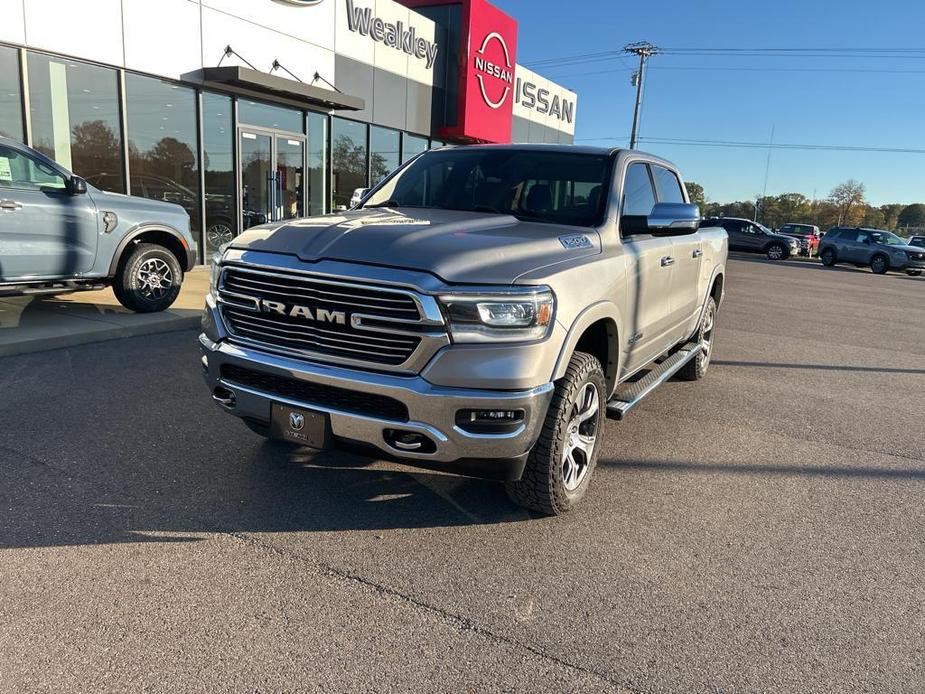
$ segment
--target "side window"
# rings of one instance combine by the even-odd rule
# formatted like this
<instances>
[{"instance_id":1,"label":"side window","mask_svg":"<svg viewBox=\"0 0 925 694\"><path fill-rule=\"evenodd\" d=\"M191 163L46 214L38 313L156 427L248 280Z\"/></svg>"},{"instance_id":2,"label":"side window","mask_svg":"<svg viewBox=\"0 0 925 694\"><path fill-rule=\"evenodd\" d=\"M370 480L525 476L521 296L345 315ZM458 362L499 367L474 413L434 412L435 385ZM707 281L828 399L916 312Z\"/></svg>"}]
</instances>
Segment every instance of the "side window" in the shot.
<instances>
[{"instance_id":1,"label":"side window","mask_svg":"<svg viewBox=\"0 0 925 694\"><path fill-rule=\"evenodd\" d=\"M642 163L629 164L625 175L622 206L622 215L627 216L650 216L656 201L647 165Z\"/></svg>"},{"instance_id":2,"label":"side window","mask_svg":"<svg viewBox=\"0 0 925 694\"><path fill-rule=\"evenodd\" d=\"M8 147L0 146L0 187L13 188L65 190L66 185L65 179L56 171L39 160Z\"/></svg>"},{"instance_id":3,"label":"side window","mask_svg":"<svg viewBox=\"0 0 925 694\"><path fill-rule=\"evenodd\" d=\"M856 232L855 241L862 244L867 243L871 240L871 236L866 232Z\"/></svg>"},{"instance_id":4,"label":"side window","mask_svg":"<svg viewBox=\"0 0 925 694\"><path fill-rule=\"evenodd\" d=\"M681 203L685 202L684 196L679 179L672 171L660 166L652 165L651 169L654 175L657 189L659 202L676 203Z\"/></svg>"}]
</instances>

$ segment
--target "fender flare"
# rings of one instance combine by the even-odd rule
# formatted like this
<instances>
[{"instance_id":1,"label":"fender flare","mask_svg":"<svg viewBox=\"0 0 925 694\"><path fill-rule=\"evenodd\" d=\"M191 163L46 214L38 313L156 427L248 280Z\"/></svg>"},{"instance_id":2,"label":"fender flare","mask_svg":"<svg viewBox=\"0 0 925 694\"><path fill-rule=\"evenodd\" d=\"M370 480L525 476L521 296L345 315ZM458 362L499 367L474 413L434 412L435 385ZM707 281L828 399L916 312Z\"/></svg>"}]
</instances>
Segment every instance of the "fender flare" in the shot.
<instances>
[{"instance_id":1,"label":"fender flare","mask_svg":"<svg viewBox=\"0 0 925 694\"><path fill-rule=\"evenodd\" d=\"M708 282L706 288L706 292L702 298L700 314L696 323L698 331L704 315L708 299L711 294L718 276L722 275L723 279L723 283L722 292L717 302L717 309L722 305L726 290L726 286L725 279L726 275L725 270L725 265L717 265L714 269Z\"/></svg>"},{"instance_id":2,"label":"fender flare","mask_svg":"<svg viewBox=\"0 0 925 694\"><path fill-rule=\"evenodd\" d=\"M145 233L153 231L166 233L174 237L186 251L188 255L191 252L188 243L177 229L169 225L161 223L147 223L137 225L131 228L124 236L117 246L112 258L109 269L108 276L111 277L115 276L119 263L125 251L137 238ZM185 259L180 259L183 266L184 271L188 271L189 258Z\"/></svg>"},{"instance_id":3,"label":"fender flare","mask_svg":"<svg viewBox=\"0 0 925 694\"><path fill-rule=\"evenodd\" d=\"M570 360L581 337L587 328L602 319L610 319L616 326L617 336L612 347L615 351L615 359L611 365L603 365L608 382L615 386L622 359L622 344L619 337L623 334L623 319L617 306L609 301L602 301L592 305L579 314L573 322L562 345L552 378L554 382L565 375Z\"/></svg>"}]
</instances>

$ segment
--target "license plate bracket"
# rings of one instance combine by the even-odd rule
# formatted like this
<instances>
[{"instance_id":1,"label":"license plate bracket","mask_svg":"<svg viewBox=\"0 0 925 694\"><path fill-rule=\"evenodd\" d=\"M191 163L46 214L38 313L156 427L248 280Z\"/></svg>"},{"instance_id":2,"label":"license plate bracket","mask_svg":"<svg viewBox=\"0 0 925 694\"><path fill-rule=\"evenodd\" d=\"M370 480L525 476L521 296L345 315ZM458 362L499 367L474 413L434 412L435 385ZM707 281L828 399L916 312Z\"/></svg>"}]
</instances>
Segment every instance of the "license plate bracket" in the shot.
<instances>
[{"instance_id":1,"label":"license plate bracket","mask_svg":"<svg viewBox=\"0 0 925 694\"><path fill-rule=\"evenodd\" d=\"M320 450L326 450L334 447L334 439L331 429L329 416L325 413L273 402L271 409L271 435L277 439Z\"/></svg>"}]
</instances>

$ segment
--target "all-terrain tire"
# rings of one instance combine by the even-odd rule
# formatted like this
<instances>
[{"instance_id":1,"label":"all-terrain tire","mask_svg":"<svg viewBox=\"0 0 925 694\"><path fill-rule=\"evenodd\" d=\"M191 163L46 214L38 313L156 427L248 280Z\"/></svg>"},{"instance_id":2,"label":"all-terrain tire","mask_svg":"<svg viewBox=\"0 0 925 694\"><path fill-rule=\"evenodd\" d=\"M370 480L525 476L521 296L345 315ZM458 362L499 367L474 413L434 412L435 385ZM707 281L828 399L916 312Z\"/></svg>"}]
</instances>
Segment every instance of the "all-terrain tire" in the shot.
<instances>
[{"instance_id":1,"label":"all-terrain tire","mask_svg":"<svg viewBox=\"0 0 925 694\"><path fill-rule=\"evenodd\" d=\"M112 286L117 299L125 307L138 313L160 312L170 307L176 300L179 295L183 277L183 271L175 255L164 247L154 244L139 243L120 263Z\"/></svg>"},{"instance_id":2,"label":"all-terrain tire","mask_svg":"<svg viewBox=\"0 0 925 694\"><path fill-rule=\"evenodd\" d=\"M555 385L555 390L538 440L530 453L522 478L518 481L506 483L506 490L511 500L520 506L549 515L559 515L573 509L586 494L600 450L606 403L606 381L601 365L596 357L577 351L571 359L565 375ZM568 490L564 477L564 455L568 444L576 398L585 391L590 383L597 390L598 410L593 421L595 436L593 450L577 488Z\"/></svg>"},{"instance_id":3,"label":"all-terrain tire","mask_svg":"<svg viewBox=\"0 0 925 694\"><path fill-rule=\"evenodd\" d=\"M676 374L680 380L691 381L701 380L705 376L710 364L713 348L713 341L717 308L716 303L713 297L708 297L700 325L692 340L700 343L703 347L702 352L689 361Z\"/></svg>"}]
</instances>

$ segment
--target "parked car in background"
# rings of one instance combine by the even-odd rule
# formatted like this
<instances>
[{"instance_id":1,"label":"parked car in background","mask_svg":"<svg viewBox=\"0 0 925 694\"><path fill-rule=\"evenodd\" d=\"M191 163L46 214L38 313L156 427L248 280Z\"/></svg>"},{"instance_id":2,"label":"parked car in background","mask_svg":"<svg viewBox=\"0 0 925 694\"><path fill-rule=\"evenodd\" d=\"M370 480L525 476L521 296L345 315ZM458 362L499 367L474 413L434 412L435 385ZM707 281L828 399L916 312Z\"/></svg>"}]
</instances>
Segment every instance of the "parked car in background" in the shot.
<instances>
[{"instance_id":1,"label":"parked car in background","mask_svg":"<svg viewBox=\"0 0 925 694\"><path fill-rule=\"evenodd\" d=\"M908 240L908 245L917 247L921 247L925 248L925 236L921 235L913 236Z\"/></svg>"},{"instance_id":2,"label":"parked car in background","mask_svg":"<svg viewBox=\"0 0 925 694\"><path fill-rule=\"evenodd\" d=\"M371 188L356 188L353 193L350 200L350 208L352 209L358 206L362 200L369 192Z\"/></svg>"},{"instance_id":3,"label":"parked car in background","mask_svg":"<svg viewBox=\"0 0 925 694\"><path fill-rule=\"evenodd\" d=\"M0 296L55 294L112 286L119 303L136 312L156 312L168 308L178 297L184 273L196 264L196 247L190 231L190 217L180 205L101 191L39 152L13 140L0 137Z\"/></svg>"},{"instance_id":4,"label":"parked car in background","mask_svg":"<svg viewBox=\"0 0 925 694\"><path fill-rule=\"evenodd\" d=\"M789 223L780 227L777 233L796 238L800 244L800 255L808 257L812 257L817 253L819 245L821 234L819 227L813 225L794 223Z\"/></svg>"},{"instance_id":5,"label":"parked car in background","mask_svg":"<svg viewBox=\"0 0 925 694\"><path fill-rule=\"evenodd\" d=\"M884 274L891 270L903 271L912 276L920 275L925 268L925 248L911 245L895 234L882 230L859 228L833 228L823 237L820 249L820 257L824 265L833 266L838 263L850 263L860 267L869 266L874 274Z\"/></svg>"},{"instance_id":6,"label":"parked car in background","mask_svg":"<svg viewBox=\"0 0 925 694\"><path fill-rule=\"evenodd\" d=\"M800 246L799 241L792 237L774 232L760 224L746 219L734 218L707 218L702 223L702 227L721 227L727 231L729 238L729 250L764 254L771 260L783 260L799 254Z\"/></svg>"}]
</instances>

